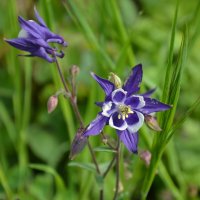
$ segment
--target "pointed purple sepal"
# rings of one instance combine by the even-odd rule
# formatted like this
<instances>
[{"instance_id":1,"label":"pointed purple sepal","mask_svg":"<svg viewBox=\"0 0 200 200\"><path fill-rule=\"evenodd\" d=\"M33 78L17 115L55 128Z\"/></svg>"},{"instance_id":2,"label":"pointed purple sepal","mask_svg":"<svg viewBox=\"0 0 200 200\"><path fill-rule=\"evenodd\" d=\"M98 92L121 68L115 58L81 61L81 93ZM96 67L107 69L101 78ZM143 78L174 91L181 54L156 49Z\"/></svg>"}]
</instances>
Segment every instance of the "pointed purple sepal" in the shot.
<instances>
[{"instance_id":1,"label":"pointed purple sepal","mask_svg":"<svg viewBox=\"0 0 200 200\"><path fill-rule=\"evenodd\" d=\"M17 38L13 39L3 39L12 46L21 50L30 52L33 51L37 50L39 48L36 46L30 41L26 39L20 38Z\"/></svg>"},{"instance_id":2,"label":"pointed purple sepal","mask_svg":"<svg viewBox=\"0 0 200 200\"><path fill-rule=\"evenodd\" d=\"M167 110L171 108L171 106L166 104L162 103L159 101L158 100L146 97L144 97L145 105L145 106L140 109L140 111L146 114L149 114L155 112L163 111Z\"/></svg>"},{"instance_id":3,"label":"pointed purple sepal","mask_svg":"<svg viewBox=\"0 0 200 200\"><path fill-rule=\"evenodd\" d=\"M128 92L127 95L128 96L129 96L137 92L140 88L140 84L142 80L142 74L143 74L142 70L142 66L143 65L139 64L135 66L132 70L131 74L127 80L126 81L123 87L124 90Z\"/></svg>"},{"instance_id":4,"label":"pointed purple sepal","mask_svg":"<svg viewBox=\"0 0 200 200\"><path fill-rule=\"evenodd\" d=\"M149 97L155 92L156 88L154 88L142 94L139 94L144 97Z\"/></svg>"},{"instance_id":5,"label":"pointed purple sepal","mask_svg":"<svg viewBox=\"0 0 200 200\"><path fill-rule=\"evenodd\" d=\"M34 8L34 12L35 16L37 19L40 25L44 27L47 27L46 23L44 21L39 14L35 6Z\"/></svg>"},{"instance_id":6,"label":"pointed purple sepal","mask_svg":"<svg viewBox=\"0 0 200 200\"><path fill-rule=\"evenodd\" d=\"M110 95L115 88L114 84L111 82L107 80L100 77L93 73L91 73L92 77L96 80L105 92L105 93L107 96Z\"/></svg>"}]
</instances>

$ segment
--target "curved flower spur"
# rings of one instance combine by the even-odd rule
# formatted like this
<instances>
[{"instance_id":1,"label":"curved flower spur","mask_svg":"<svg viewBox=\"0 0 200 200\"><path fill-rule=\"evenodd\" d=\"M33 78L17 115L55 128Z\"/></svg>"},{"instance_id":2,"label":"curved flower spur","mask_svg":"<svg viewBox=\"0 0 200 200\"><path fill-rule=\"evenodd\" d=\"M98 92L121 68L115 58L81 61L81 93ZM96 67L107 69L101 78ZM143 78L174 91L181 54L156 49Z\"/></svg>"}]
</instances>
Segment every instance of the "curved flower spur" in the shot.
<instances>
[{"instance_id":1,"label":"curved flower spur","mask_svg":"<svg viewBox=\"0 0 200 200\"><path fill-rule=\"evenodd\" d=\"M92 74L93 78L97 81L104 91L106 96L104 102L95 103L103 109L98 114L96 118L92 121L83 134L85 136L96 135L101 132L105 125L108 125L115 129L120 139L125 145L130 152L137 153L138 139L138 131L143 124L146 116L153 117L148 114L155 112L162 111L169 109L171 106L167 105L149 97L152 94L153 90L144 94L136 94L140 88L140 84L142 80L142 66L143 65L139 64L133 68L131 74L128 78L124 85L117 84L113 84L111 81L101 78L93 73Z\"/></svg>"},{"instance_id":2,"label":"curved flower spur","mask_svg":"<svg viewBox=\"0 0 200 200\"><path fill-rule=\"evenodd\" d=\"M23 55L26 56L31 56L29 57L35 56L40 57L48 61L49 62L55 62L55 58L56 56L62 58L64 57L64 53L62 51L58 51L58 49L49 45L49 43L57 43L63 45L63 46L67 46L67 44L62 37L50 31L44 21L40 16L37 11L34 7L35 16L38 22L38 23L33 20L25 20L21 17L19 15L18 20L22 29L19 33L18 38L10 39L5 39L5 41L16 48L17 48L24 51L30 52L30 54L28 55Z\"/></svg>"}]
</instances>

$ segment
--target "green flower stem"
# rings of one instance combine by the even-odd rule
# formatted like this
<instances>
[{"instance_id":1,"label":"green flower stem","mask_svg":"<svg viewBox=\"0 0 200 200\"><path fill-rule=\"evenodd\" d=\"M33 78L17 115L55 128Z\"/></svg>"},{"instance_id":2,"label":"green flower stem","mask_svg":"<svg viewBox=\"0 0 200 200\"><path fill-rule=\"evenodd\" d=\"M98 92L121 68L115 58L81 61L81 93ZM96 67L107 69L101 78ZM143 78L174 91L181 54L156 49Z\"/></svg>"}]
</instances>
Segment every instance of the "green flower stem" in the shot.
<instances>
[{"instance_id":1,"label":"green flower stem","mask_svg":"<svg viewBox=\"0 0 200 200\"><path fill-rule=\"evenodd\" d=\"M104 193L102 188L100 191L100 193L99 200L103 200L104 198Z\"/></svg>"},{"instance_id":2,"label":"green flower stem","mask_svg":"<svg viewBox=\"0 0 200 200\"><path fill-rule=\"evenodd\" d=\"M68 126L67 127L69 135L70 143L73 139L75 130L75 125L72 117L72 110L68 102L66 102L62 97L60 100L60 106L61 104L62 111L64 118L65 121ZM47 22L48 28L49 26L51 30L55 30L56 28L55 24L57 23L54 20L53 13L52 4L51 0L45 0L40 2L41 6L41 11L42 9L45 17L45 22ZM52 67L51 69L52 73L53 80L56 87L60 89L60 88L62 84L60 80L60 78L56 71L57 69Z\"/></svg>"},{"instance_id":3,"label":"green flower stem","mask_svg":"<svg viewBox=\"0 0 200 200\"><path fill-rule=\"evenodd\" d=\"M118 140L117 148L116 159L116 179L115 192L113 200L116 200L118 195L119 190L119 186L120 176L119 178L120 174L120 141L119 136L117 140Z\"/></svg>"},{"instance_id":4,"label":"green flower stem","mask_svg":"<svg viewBox=\"0 0 200 200\"><path fill-rule=\"evenodd\" d=\"M24 178L26 174L27 170L27 159L26 138L26 134L25 130L28 124L28 117L30 109L31 90L32 89L28 87L31 80L30 76L31 76L29 72L27 71L30 69L25 69L25 97L23 102L23 83L21 65L18 61L17 57L16 56L16 50L12 49L10 54L8 58L7 56L7 61L8 71L12 77L14 90L13 97L13 105L15 124L16 135L15 146L16 150L17 148L17 153L19 164L19 179L20 183L18 184L19 190L23 189L24 182ZM10 8L8 12L9 20L9 34L12 38L12 36L17 34L18 30L18 28L17 23L12 23L16 21L16 15L17 17L16 8L17 8L16 1L12 0L8 1L9 8Z\"/></svg>"},{"instance_id":5,"label":"green flower stem","mask_svg":"<svg viewBox=\"0 0 200 200\"><path fill-rule=\"evenodd\" d=\"M103 178L105 178L112 167L116 159L116 156L114 156L109 165L105 172L104 171Z\"/></svg>"},{"instance_id":6,"label":"green flower stem","mask_svg":"<svg viewBox=\"0 0 200 200\"><path fill-rule=\"evenodd\" d=\"M12 192L8 183L8 180L6 179L6 175L5 175L1 165L0 163L0 181L2 185L2 186L5 191L7 198L8 199L13 199L12 196L13 196Z\"/></svg>"},{"instance_id":7,"label":"green flower stem","mask_svg":"<svg viewBox=\"0 0 200 200\"><path fill-rule=\"evenodd\" d=\"M31 82L32 84L31 76L32 78L32 67L30 61L31 60L26 60L24 65L25 73L25 84L24 99L22 117L21 128L19 134L20 134L19 139L19 153L20 157L19 160L21 164L20 171L21 177L20 175L21 180L20 180L23 184L24 178L27 174L26 175L28 162L27 147L27 134L26 130L28 126L30 117L31 105L31 100L32 86Z\"/></svg>"},{"instance_id":8,"label":"green flower stem","mask_svg":"<svg viewBox=\"0 0 200 200\"><path fill-rule=\"evenodd\" d=\"M109 141L108 139L105 143L112 149L116 149ZM107 139L105 135L104 136L104 132L102 130L101 134L104 140L105 139L106 140Z\"/></svg>"}]
</instances>

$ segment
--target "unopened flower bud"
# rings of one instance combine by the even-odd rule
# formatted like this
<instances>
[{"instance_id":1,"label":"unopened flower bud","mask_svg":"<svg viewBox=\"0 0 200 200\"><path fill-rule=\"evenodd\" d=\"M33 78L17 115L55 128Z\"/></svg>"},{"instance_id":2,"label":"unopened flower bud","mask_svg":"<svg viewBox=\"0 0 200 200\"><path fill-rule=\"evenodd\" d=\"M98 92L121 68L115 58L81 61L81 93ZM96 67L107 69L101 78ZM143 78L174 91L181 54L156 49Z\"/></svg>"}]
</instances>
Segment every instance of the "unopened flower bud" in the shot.
<instances>
[{"instance_id":1,"label":"unopened flower bud","mask_svg":"<svg viewBox=\"0 0 200 200\"><path fill-rule=\"evenodd\" d=\"M146 166L148 167L150 165L151 157L151 153L147 150L143 150L145 151L141 151L139 154L140 158L144 161Z\"/></svg>"},{"instance_id":2,"label":"unopened flower bud","mask_svg":"<svg viewBox=\"0 0 200 200\"><path fill-rule=\"evenodd\" d=\"M82 133L83 133L85 129L81 128L80 128L76 134L74 139L72 143L70 152L69 159L72 159L70 160L74 159L74 157L82 151L87 143L87 137L83 136Z\"/></svg>"},{"instance_id":3,"label":"unopened flower bud","mask_svg":"<svg viewBox=\"0 0 200 200\"><path fill-rule=\"evenodd\" d=\"M52 95L54 96L50 96L49 100L48 98L47 107L48 113L50 113L54 111L58 104L58 99L57 95Z\"/></svg>"},{"instance_id":4,"label":"unopened flower bud","mask_svg":"<svg viewBox=\"0 0 200 200\"><path fill-rule=\"evenodd\" d=\"M79 73L80 72L80 68L78 66L74 65L70 68L70 72L72 76L72 77L76 77Z\"/></svg>"},{"instance_id":5,"label":"unopened flower bud","mask_svg":"<svg viewBox=\"0 0 200 200\"><path fill-rule=\"evenodd\" d=\"M159 125L155 117L154 117L150 115L145 115L145 121L149 128L150 128L156 131L162 131L162 130Z\"/></svg>"},{"instance_id":6,"label":"unopened flower bud","mask_svg":"<svg viewBox=\"0 0 200 200\"><path fill-rule=\"evenodd\" d=\"M110 72L108 79L110 81L114 84L116 88L121 88L122 86L121 80L117 75L112 72Z\"/></svg>"}]
</instances>

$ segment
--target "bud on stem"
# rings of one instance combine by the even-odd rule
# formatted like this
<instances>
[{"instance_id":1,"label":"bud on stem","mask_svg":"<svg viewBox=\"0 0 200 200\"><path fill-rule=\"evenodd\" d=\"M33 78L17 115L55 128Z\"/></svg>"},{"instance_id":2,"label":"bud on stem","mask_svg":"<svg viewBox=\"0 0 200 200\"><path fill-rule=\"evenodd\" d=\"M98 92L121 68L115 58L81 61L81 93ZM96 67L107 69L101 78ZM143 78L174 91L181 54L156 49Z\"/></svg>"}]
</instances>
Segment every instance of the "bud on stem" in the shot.
<instances>
[{"instance_id":1,"label":"bud on stem","mask_svg":"<svg viewBox=\"0 0 200 200\"><path fill-rule=\"evenodd\" d=\"M47 107L48 113L50 113L54 111L58 104L58 99L57 95L52 95L54 96L50 96L49 100L48 98Z\"/></svg>"},{"instance_id":2,"label":"bud on stem","mask_svg":"<svg viewBox=\"0 0 200 200\"><path fill-rule=\"evenodd\" d=\"M150 115L145 115L145 122L148 126L150 128L156 131L162 131L162 130L159 125L155 117L154 117Z\"/></svg>"}]
</instances>

